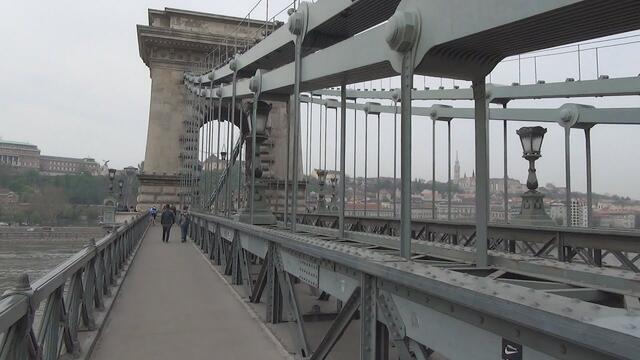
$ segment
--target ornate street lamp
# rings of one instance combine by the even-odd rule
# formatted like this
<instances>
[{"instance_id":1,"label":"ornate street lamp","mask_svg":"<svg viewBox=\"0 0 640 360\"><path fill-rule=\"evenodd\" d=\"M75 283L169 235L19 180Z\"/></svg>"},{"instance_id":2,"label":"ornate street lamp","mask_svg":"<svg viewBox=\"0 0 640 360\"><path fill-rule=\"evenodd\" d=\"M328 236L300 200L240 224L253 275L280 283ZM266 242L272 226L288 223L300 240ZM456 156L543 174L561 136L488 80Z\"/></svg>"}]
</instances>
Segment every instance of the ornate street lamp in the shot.
<instances>
[{"instance_id":1,"label":"ornate street lamp","mask_svg":"<svg viewBox=\"0 0 640 360\"><path fill-rule=\"evenodd\" d=\"M263 173L260 156L260 150L261 146L267 138L267 134L266 130L268 117L272 106L264 101L258 101L256 108L256 116L255 121L251 121L250 124L255 123L256 145L255 149L251 149L255 155L254 157L256 162L255 173L251 175L251 171L246 171L246 182L248 185L251 181L250 176L254 176L255 181L254 186L254 192L248 191L248 197L244 207L238 211L235 219L241 222L247 223L251 223L251 202L253 202L253 224L264 225L276 224L276 219L264 194L266 185L262 179ZM246 144L252 144L251 130L246 135Z\"/></svg>"},{"instance_id":2,"label":"ornate street lamp","mask_svg":"<svg viewBox=\"0 0 640 360\"><path fill-rule=\"evenodd\" d=\"M115 179L116 171L118 170L111 168L107 170L109 171L108 172L109 180L112 181Z\"/></svg>"},{"instance_id":3,"label":"ornate street lamp","mask_svg":"<svg viewBox=\"0 0 640 360\"><path fill-rule=\"evenodd\" d=\"M325 195L325 188L326 182L327 170L323 169L315 169L318 177L318 183L319 187L317 205L317 212L322 213L326 211L327 207Z\"/></svg>"},{"instance_id":4,"label":"ornate street lamp","mask_svg":"<svg viewBox=\"0 0 640 360\"><path fill-rule=\"evenodd\" d=\"M108 177L110 182L109 187L110 194L111 193L113 193L113 182L115 178L116 173L116 169L110 168L108 170Z\"/></svg>"},{"instance_id":5,"label":"ornate street lamp","mask_svg":"<svg viewBox=\"0 0 640 360\"><path fill-rule=\"evenodd\" d=\"M109 189L110 194L103 202L103 208L102 223L105 228L111 230L115 228L116 199L113 196L113 182L115 178L116 173L116 169L110 168L108 169Z\"/></svg>"},{"instance_id":6,"label":"ornate street lamp","mask_svg":"<svg viewBox=\"0 0 640 360\"><path fill-rule=\"evenodd\" d=\"M331 200L331 206L329 210L332 211L336 211L339 209L337 204L339 200L337 194L337 185L336 187L338 180L334 173L334 176L329 179L329 181L331 184L332 189Z\"/></svg>"},{"instance_id":7,"label":"ornate street lamp","mask_svg":"<svg viewBox=\"0 0 640 360\"><path fill-rule=\"evenodd\" d=\"M529 166L527 182L527 188L532 191L536 191L538 187L535 165L535 161L541 157L541 147L544 136L548 129L538 126L534 127L522 127L515 132L519 135L523 151L523 158L529 161Z\"/></svg>"},{"instance_id":8,"label":"ornate street lamp","mask_svg":"<svg viewBox=\"0 0 640 360\"><path fill-rule=\"evenodd\" d=\"M123 200L123 192L124 182L121 178L118 182L119 192L120 205L122 208L124 204L122 204Z\"/></svg>"},{"instance_id":9,"label":"ornate street lamp","mask_svg":"<svg viewBox=\"0 0 640 360\"><path fill-rule=\"evenodd\" d=\"M515 132L519 135L523 151L523 158L529 161L527 184L528 191L522 194L522 202L520 215L514 219L513 223L520 224L550 226L555 225L555 223L544 210L543 194L537 191L538 183L535 166L535 161L541 157L541 148L544 136L548 129L538 126L534 127L522 127Z\"/></svg>"}]
</instances>

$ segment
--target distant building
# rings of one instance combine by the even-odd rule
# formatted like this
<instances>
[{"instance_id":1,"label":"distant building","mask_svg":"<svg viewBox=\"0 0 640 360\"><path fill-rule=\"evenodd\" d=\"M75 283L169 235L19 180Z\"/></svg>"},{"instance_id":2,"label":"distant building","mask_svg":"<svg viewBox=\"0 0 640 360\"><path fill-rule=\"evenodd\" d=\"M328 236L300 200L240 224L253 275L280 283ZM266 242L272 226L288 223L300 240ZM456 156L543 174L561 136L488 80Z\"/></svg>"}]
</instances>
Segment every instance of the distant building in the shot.
<instances>
[{"instance_id":1,"label":"distant building","mask_svg":"<svg viewBox=\"0 0 640 360\"><path fill-rule=\"evenodd\" d=\"M0 204L4 205L9 204L15 204L19 202L18 196L16 193L8 189L2 188L0 188Z\"/></svg>"},{"instance_id":2,"label":"distant building","mask_svg":"<svg viewBox=\"0 0 640 360\"><path fill-rule=\"evenodd\" d=\"M100 172L100 166L93 158L81 158L83 159L51 156L43 156L40 157L40 171L45 174L50 175L76 174L83 173L88 173L92 175L98 175Z\"/></svg>"},{"instance_id":3,"label":"distant building","mask_svg":"<svg viewBox=\"0 0 640 360\"><path fill-rule=\"evenodd\" d=\"M36 145L23 142L19 142L0 140L0 164L16 167L39 169L40 163L39 165L40 151Z\"/></svg>"},{"instance_id":4,"label":"distant building","mask_svg":"<svg viewBox=\"0 0 640 360\"><path fill-rule=\"evenodd\" d=\"M464 177L459 179L457 184L460 190L464 192L475 192L476 186L475 170L474 172L473 170L471 177L467 177L465 173Z\"/></svg>"},{"instance_id":5,"label":"distant building","mask_svg":"<svg viewBox=\"0 0 640 360\"><path fill-rule=\"evenodd\" d=\"M203 169L219 170L223 170L226 165L226 160L222 160L217 157L217 156L212 154L202 163Z\"/></svg>"},{"instance_id":6,"label":"distant building","mask_svg":"<svg viewBox=\"0 0 640 360\"><path fill-rule=\"evenodd\" d=\"M570 207L571 207L570 220L569 224L573 227L587 227L588 221L588 213L586 203L581 199L572 199ZM566 225L566 208L564 202L553 202L548 205L547 210L550 217L555 220L558 225Z\"/></svg>"},{"instance_id":7,"label":"distant building","mask_svg":"<svg viewBox=\"0 0 640 360\"><path fill-rule=\"evenodd\" d=\"M545 208L550 217L559 225L564 225L566 215L565 210L565 206L563 202L558 202L554 201L547 205L545 203Z\"/></svg>"},{"instance_id":8,"label":"distant building","mask_svg":"<svg viewBox=\"0 0 640 360\"><path fill-rule=\"evenodd\" d=\"M456 152L456 160L454 164L454 175L453 182L458 185L458 188L462 191L468 193L475 193L476 187L476 183L475 170L469 178L465 173L461 179L460 174L460 163L458 159L458 155ZM507 189L509 194L518 196L526 191L527 191L526 186L516 179L508 178L507 181ZM489 182L490 193L504 193L504 178L491 178Z\"/></svg>"},{"instance_id":9,"label":"distant building","mask_svg":"<svg viewBox=\"0 0 640 360\"><path fill-rule=\"evenodd\" d=\"M0 165L6 165L19 168L31 169L38 170L43 173L49 175L58 175L80 173L84 172L93 175L99 175L100 171L100 166L93 158L71 158L41 155L41 153L37 146L29 143L0 140Z\"/></svg>"},{"instance_id":10,"label":"distant building","mask_svg":"<svg viewBox=\"0 0 640 360\"><path fill-rule=\"evenodd\" d=\"M508 193L511 195L520 195L526 191L526 186L516 179L508 178L507 183ZM493 193L500 193L500 194L504 192L504 178L493 178L489 180L490 190Z\"/></svg>"},{"instance_id":11,"label":"distant building","mask_svg":"<svg viewBox=\"0 0 640 360\"><path fill-rule=\"evenodd\" d=\"M435 199L438 200L442 199L441 198L441 196L439 192L437 191L435 191L435 193L432 190L428 189L423 189L425 190L421 191L420 195L423 200L432 200L433 196L435 195Z\"/></svg>"},{"instance_id":12,"label":"distant building","mask_svg":"<svg viewBox=\"0 0 640 360\"><path fill-rule=\"evenodd\" d=\"M632 229L636 228L636 214L632 212L618 211L613 211L606 210L602 211L597 211L594 215L594 221L598 227L615 228Z\"/></svg>"},{"instance_id":13,"label":"distant building","mask_svg":"<svg viewBox=\"0 0 640 360\"><path fill-rule=\"evenodd\" d=\"M588 223L588 213L586 203L581 199L571 199L571 226L578 227L586 227Z\"/></svg>"}]
</instances>

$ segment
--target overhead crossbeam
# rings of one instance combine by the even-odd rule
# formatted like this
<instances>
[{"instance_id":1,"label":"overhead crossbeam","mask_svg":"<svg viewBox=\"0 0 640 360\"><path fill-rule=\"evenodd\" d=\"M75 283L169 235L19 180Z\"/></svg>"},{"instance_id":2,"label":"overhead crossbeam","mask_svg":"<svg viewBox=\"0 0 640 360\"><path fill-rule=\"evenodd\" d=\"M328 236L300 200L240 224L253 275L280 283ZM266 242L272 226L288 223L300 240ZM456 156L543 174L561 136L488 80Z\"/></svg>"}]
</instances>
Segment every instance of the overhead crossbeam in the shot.
<instances>
[{"instance_id":1,"label":"overhead crossbeam","mask_svg":"<svg viewBox=\"0 0 640 360\"><path fill-rule=\"evenodd\" d=\"M511 86L487 83L487 92L490 102L501 104L512 100L587 97L623 96L640 95L640 77L630 77L558 82L521 85L511 85ZM444 100L473 100L472 91L469 87L457 89L416 89L412 91L412 100L429 100L433 101ZM361 90L347 89L346 96L352 99L382 99L393 100L398 90L394 89L384 90ZM325 96L340 97L340 90L329 89L311 91L311 96Z\"/></svg>"},{"instance_id":2,"label":"overhead crossbeam","mask_svg":"<svg viewBox=\"0 0 640 360\"><path fill-rule=\"evenodd\" d=\"M581 106L573 104L566 104L557 109L523 108L489 108L489 117L493 120L500 120L563 123L567 112L575 113L580 125L611 124L640 124L640 108L613 108L599 109L589 106ZM448 105L436 104L429 107L412 106L412 115L427 117L436 120L467 119L474 120L475 116L473 108L455 108ZM398 113L395 106L370 103L347 103L347 109L353 109L364 111L368 108L372 112L391 114ZM324 105L326 101L311 97L303 96L300 101Z\"/></svg>"},{"instance_id":3,"label":"overhead crossbeam","mask_svg":"<svg viewBox=\"0 0 640 360\"><path fill-rule=\"evenodd\" d=\"M406 0L401 2L396 13L410 12L418 15L422 24L415 47L416 64L415 73L471 80L473 74L486 74L501 60L510 55L633 30L640 26L636 14L640 13L640 4L634 0L607 1L547 0L533 2L518 0L520 4L509 3L506 7L502 0L474 2L434 0L417 2ZM391 25L377 26L373 23L366 23L372 28L303 57L301 88L305 91L358 82L396 75L400 70L400 60L397 53L389 49L385 43ZM293 82L293 66L291 62L272 69L263 76L262 94L288 94L292 92ZM345 10L345 0L336 0L311 4L304 10L308 25L323 23ZM259 43L263 56L280 48L285 40L275 34L286 31L283 27ZM238 81L238 97L249 97L248 79ZM200 76L188 76L187 81L207 85L210 75ZM239 55L237 59L240 68L252 61L248 55ZM231 85L222 87L221 97L232 96ZM512 39L515 33L523 36L519 41L495 41L495 39ZM362 22L369 8L356 15ZM504 10L499 13L488 10L497 8ZM292 35L285 42L294 41ZM254 55L255 60L262 57Z\"/></svg>"}]
</instances>

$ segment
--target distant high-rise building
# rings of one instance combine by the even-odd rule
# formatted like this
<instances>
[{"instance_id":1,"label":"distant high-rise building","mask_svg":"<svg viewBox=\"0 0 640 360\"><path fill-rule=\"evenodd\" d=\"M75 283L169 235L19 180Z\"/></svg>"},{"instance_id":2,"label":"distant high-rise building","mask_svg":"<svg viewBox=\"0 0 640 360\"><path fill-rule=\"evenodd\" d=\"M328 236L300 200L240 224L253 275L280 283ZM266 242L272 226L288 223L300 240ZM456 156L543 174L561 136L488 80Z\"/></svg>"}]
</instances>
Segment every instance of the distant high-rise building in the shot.
<instances>
[{"instance_id":1,"label":"distant high-rise building","mask_svg":"<svg viewBox=\"0 0 640 360\"><path fill-rule=\"evenodd\" d=\"M454 166L454 177L453 182L457 185L460 179L460 163L458 157L458 151L456 151L456 158Z\"/></svg>"},{"instance_id":2,"label":"distant high-rise building","mask_svg":"<svg viewBox=\"0 0 640 360\"><path fill-rule=\"evenodd\" d=\"M581 199L571 199L571 220L570 225L576 227L586 227L588 222L588 217L587 206L585 202Z\"/></svg>"},{"instance_id":3,"label":"distant high-rise building","mask_svg":"<svg viewBox=\"0 0 640 360\"><path fill-rule=\"evenodd\" d=\"M586 227L588 223L588 217L587 206L584 200L580 199L571 199L570 208L570 219L569 224L573 227ZM566 207L564 202L552 202L548 207L548 215L559 224L566 225Z\"/></svg>"}]
</instances>

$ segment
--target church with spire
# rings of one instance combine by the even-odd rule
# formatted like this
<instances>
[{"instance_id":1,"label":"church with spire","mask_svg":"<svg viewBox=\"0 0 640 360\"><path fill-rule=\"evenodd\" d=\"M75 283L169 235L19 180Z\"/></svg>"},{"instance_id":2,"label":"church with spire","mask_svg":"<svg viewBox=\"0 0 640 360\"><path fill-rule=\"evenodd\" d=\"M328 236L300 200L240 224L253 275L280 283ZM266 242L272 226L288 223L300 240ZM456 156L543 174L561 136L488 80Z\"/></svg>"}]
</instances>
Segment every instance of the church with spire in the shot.
<instances>
[{"instance_id":1,"label":"church with spire","mask_svg":"<svg viewBox=\"0 0 640 360\"><path fill-rule=\"evenodd\" d=\"M454 165L454 175L453 182L454 184L458 184L460 179L460 164L458 156L458 151L456 151L456 157Z\"/></svg>"},{"instance_id":2,"label":"church with spire","mask_svg":"<svg viewBox=\"0 0 640 360\"><path fill-rule=\"evenodd\" d=\"M454 165L454 173L453 182L457 185L459 190L465 193L474 193L476 189L476 183L475 170L472 170L472 174L469 178L465 172L461 178L460 173L460 162L458 157L458 153L456 150L456 159ZM526 191L526 186L516 179L508 178L507 180L508 192L513 195L515 194L519 196L522 192ZM500 193L504 192L504 178L490 178L489 183L490 191L493 193Z\"/></svg>"}]
</instances>

